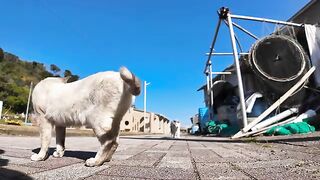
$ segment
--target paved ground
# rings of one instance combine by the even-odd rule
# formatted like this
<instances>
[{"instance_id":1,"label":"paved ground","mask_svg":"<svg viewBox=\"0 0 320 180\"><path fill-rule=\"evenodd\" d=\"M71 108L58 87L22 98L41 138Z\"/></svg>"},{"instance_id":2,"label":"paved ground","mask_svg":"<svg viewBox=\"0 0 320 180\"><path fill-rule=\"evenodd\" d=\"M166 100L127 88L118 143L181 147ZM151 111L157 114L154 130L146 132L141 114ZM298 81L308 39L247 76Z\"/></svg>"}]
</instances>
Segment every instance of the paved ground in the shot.
<instances>
[{"instance_id":1,"label":"paved ground","mask_svg":"<svg viewBox=\"0 0 320 180\"><path fill-rule=\"evenodd\" d=\"M251 139L244 141L230 141L230 139L209 137L195 137L187 136L177 140L173 140L169 138L157 136L138 136L122 137L120 141L120 145L111 162L106 163L102 166L92 168L83 166L85 159L94 156L99 142L93 137L67 137L66 141L67 151L64 158L54 158L51 156L46 161L38 162L33 162L29 160L32 153L38 151L39 143L39 138L35 137L30 137L8 136L0 135L0 179L92 179L96 180L101 179L320 179L320 133L315 133L311 135L270 138L262 138L254 141ZM54 139L51 145L51 155L54 147Z\"/></svg>"}]
</instances>

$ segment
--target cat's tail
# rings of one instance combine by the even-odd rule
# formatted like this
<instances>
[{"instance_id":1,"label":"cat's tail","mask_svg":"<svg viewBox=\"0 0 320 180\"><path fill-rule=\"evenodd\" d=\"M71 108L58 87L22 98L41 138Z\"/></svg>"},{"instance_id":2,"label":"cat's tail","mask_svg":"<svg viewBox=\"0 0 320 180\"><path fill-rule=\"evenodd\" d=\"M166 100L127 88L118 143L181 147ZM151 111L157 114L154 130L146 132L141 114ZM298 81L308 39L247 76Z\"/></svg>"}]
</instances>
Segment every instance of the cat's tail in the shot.
<instances>
[{"instance_id":1,"label":"cat's tail","mask_svg":"<svg viewBox=\"0 0 320 180\"><path fill-rule=\"evenodd\" d=\"M132 95L137 96L140 94L141 90L141 82L138 77L137 77L132 73L125 67L121 67L119 71L120 71L120 75L124 82L128 84L130 88L130 91Z\"/></svg>"}]
</instances>

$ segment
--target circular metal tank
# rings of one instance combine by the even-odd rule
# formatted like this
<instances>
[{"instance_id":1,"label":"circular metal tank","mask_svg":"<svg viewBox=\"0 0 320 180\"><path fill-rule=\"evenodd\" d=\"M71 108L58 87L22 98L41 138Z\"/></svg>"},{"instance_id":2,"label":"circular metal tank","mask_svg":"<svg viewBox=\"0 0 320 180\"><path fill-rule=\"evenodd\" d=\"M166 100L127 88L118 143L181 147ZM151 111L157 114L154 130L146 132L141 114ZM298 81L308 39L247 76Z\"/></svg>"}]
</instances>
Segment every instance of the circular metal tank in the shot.
<instances>
[{"instance_id":1,"label":"circular metal tank","mask_svg":"<svg viewBox=\"0 0 320 180\"><path fill-rule=\"evenodd\" d=\"M266 37L259 40L253 45L250 51L249 60L249 64L253 71L257 76L260 83L258 87L263 94L270 102L270 103L274 102L286 92L295 84L299 81L302 76L310 69L310 61L308 57L299 43L293 39L287 36L277 35L273 35ZM299 106L304 99L307 95L304 88L301 88L296 92L284 102L281 106L284 107Z\"/></svg>"}]
</instances>

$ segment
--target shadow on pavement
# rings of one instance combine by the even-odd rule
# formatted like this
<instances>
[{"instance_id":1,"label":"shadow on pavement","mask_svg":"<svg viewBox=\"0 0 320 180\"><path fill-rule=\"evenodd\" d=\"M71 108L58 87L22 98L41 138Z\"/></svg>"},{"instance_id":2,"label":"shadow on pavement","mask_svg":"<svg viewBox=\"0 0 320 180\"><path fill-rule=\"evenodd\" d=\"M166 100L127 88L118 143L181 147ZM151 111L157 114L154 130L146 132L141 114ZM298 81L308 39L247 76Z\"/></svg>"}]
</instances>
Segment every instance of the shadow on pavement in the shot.
<instances>
[{"instance_id":1,"label":"shadow on pavement","mask_svg":"<svg viewBox=\"0 0 320 180\"><path fill-rule=\"evenodd\" d=\"M64 157L70 157L79 159L84 160L88 159L89 158L94 157L96 154L96 152L80 151L74 151L66 150L64 154ZM48 153L50 155L52 155L55 150L55 148L49 148ZM33 149L32 152L37 153L40 151L40 148L35 148L37 149Z\"/></svg>"},{"instance_id":2,"label":"shadow on pavement","mask_svg":"<svg viewBox=\"0 0 320 180\"><path fill-rule=\"evenodd\" d=\"M8 159L2 159L0 155L0 179L4 179L8 180L10 179L21 180L19 179L28 180L32 180L32 178L23 173L22 173L18 171L7 169L3 167L6 167L8 165L9 161ZM3 154L5 151L1 149L0 150L0 154Z\"/></svg>"},{"instance_id":3,"label":"shadow on pavement","mask_svg":"<svg viewBox=\"0 0 320 180\"><path fill-rule=\"evenodd\" d=\"M291 137L289 136L279 136L269 137L265 136L265 137L252 138L232 139L231 139L227 137L222 138L220 137L212 137L212 139L209 138L211 137L207 137L206 136L204 140L203 137L198 137L198 138L195 136L191 138L181 138L161 137L121 137L121 139L126 139L147 140L160 140L181 141L186 141L207 142L213 142L234 143L246 143L250 142L265 143L274 143L293 142L314 141L320 141L320 136L306 137L303 135L300 136Z\"/></svg>"}]
</instances>

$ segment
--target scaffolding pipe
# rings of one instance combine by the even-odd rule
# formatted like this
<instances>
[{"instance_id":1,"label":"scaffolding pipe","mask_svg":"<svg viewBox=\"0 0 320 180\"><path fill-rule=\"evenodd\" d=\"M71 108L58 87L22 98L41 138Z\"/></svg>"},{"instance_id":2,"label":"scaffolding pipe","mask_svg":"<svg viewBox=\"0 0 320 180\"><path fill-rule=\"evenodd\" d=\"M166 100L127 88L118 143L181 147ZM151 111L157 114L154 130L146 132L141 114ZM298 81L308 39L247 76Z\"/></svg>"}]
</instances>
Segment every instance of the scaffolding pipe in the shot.
<instances>
[{"instance_id":1,"label":"scaffolding pipe","mask_svg":"<svg viewBox=\"0 0 320 180\"><path fill-rule=\"evenodd\" d=\"M209 73L206 73L207 89L207 95L209 95L210 88L209 81Z\"/></svg>"},{"instance_id":2,"label":"scaffolding pipe","mask_svg":"<svg viewBox=\"0 0 320 180\"><path fill-rule=\"evenodd\" d=\"M253 38L257 40L259 39L259 38L247 30L241 26L233 22L232 24L240 30L247 34Z\"/></svg>"},{"instance_id":3,"label":"scaffolding pipe","mask_svg":"<svg viewBox=\"0 0 320 180\"><path fill-rule=\"evenodd\" d=\"M209 55L207 60L206 65L204 72L205 73L209 62L211 59L211 53L213 52L215 43L217 38L221 23L221 19L219 17L218 23L216 27L215 33L212 43L210 47Z\"/></svg>"},{"instance_id":4,"label":"scaffolding pipe","mask_svg":"<svg viewBox=\"0 0 320 180\"><path fill-rule=\"evenodd\" d=\"M209 72L211 73L209 74L210 80L209 78L210 84L210 120L212 118L211 115L211 110L213 106L213 91L212 90L213 84L212 77L213 79L212 72L212 64L210 59Z\"/></svg>"},{"instance_id":5,"label":"scaffolding pipe","mask_svg":"<svg viewBox=\"0 0 320 180\"><path fill-rule=\"evenodd\" d=\"M280 24L290 26L302 27L304 25L302 24L294 23L290 22L275 20L271 19L261 18L246 16L238 15L229 14L230 17L233 18L238 19L249 20L263 22L278 24Z\"/></svg>"},{"instance_id":6,"label":"scaffolding pipe","mask_svg":"<svg viewBox=\"0 0 320 180\"><path fill-rule=\"evenodd\" d=\"M238 44L240 51L241 52L243 52L242 47L238 38L236 34L235 35L235 39L237 44Z\"/></svg>"},{"instance_id":7,"label":"scaffolding pipe","mask_svg":"<svg viewBox=\"0 0 320 180\"><path fill-rule=\"evenodd\" d=\"M233 53L225 53L221 52L223 53L211 53L211 55L216 55L220 56L229 55L233 55ZM250 53L238 53L238 55L247 55ZM209 53L206 53L206 55L209 55Z\"/></svg>"},{"instance_id":8,"label":"scaffolding pipe","mask_svg":"<svg viewBox=\"0 0 320 180\"><path fill-rule=\"evenodd\" d=\"M237 48L235 39L233 25L232 26L232 21L230 13L228 13L227 16L227 21L229 25L230 34L232 45L233 51L234 61L236 68L238 84L240 101L240 105L242 114L243 127L246 127L247 125L247 118L245 102L243 86L241 72L240 65L239 61Z\"/></svg>"},{"instance_id":9,"label":"scaffolding pipe","mask_svg":"<svg viewBox=\"0 0 320 180\"><path fill-rule=\"evenodd\" d=\"M220 27L221 23L221 18L219 18L218 23L216 27L216 28L212 43L211 44L209 53L205 68L204 73L208 73L208 65L209 67L209 91L208 91L210 95L210 118L212 118L211 115L213 113L211 113L213 105L213 101L212 84L212 70L211 53L213 52L216 41Z\"/></svg>"},{"instance_id":10,"label":"scaffolding pipe","mask_svg":"<svg viewBox=\"0 0 320 180\"><path fill-rule=\"evenodd\" d=\"M238 45L241 52L243 52L242 47L238 38L236 34L235 33L235 38L236 42ZM228 26L229 26L228 22L225 20L224 19L224 23Z\"/></svg>"},{"instance_id":11,"label":"scaffolding pipe","mask_svg":"<svg viewBox=\"0 0 320 180\"><path fill-rule=\"evenodd\" d=\"M230 72L212 72L212 74L218 74L225 75L229 75L233 73Z\"/></svg>"}]
</instances>

